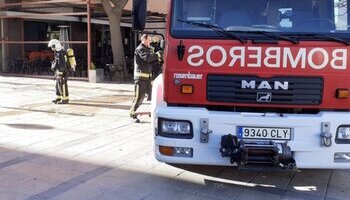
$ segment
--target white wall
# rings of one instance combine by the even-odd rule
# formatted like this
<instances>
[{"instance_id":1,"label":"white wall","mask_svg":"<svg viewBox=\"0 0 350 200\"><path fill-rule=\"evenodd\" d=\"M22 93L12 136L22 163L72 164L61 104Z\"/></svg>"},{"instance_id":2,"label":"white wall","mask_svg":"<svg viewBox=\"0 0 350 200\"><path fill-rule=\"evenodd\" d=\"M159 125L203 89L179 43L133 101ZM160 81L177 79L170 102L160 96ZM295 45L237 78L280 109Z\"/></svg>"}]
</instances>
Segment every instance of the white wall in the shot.
<instances>
[{"instance_id":1,"label":"white wall","mask_svg":"<svg viewBox=\"0 0 350 200\"><path fill-rule=\"evenodd\" d=\"M148 11L161 13L166 15L167 5L168 0L147 0L148 2ZM132 10L132 0L129 0L125 8L125 9L130 10Z\"/></svg>"}]
</instances>

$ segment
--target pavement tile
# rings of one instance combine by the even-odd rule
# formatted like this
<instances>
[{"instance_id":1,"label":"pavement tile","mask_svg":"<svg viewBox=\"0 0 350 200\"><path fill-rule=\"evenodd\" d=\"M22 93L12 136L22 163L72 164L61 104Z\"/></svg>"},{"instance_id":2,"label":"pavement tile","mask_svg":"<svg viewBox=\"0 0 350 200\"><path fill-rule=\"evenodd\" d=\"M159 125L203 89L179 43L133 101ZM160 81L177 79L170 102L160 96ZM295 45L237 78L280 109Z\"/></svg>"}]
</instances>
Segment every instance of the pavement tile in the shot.
<instances>
[{"instance_id":1,"label":"pavement tile","mask_svg":"<svg viewBox=\"0 0 350 200\"><path fill-rule=\"evenodd\" d=\"M260 172L256 174L256 175L250 182L250 183L243 187L243 191L238 195L237 199L240 200L251 199L253 198L258 200L261 199L278 200L284 192L286 187L287 187L289 182L293 176L293 173L289 172Z\"/></svg>"},{"instance_id":2,"label":"pavement tile","mask_svg":"<svg viewBox=\"0 0 350 200\"><path fill-rule=\"evenodd\" d=\"M287 187L289 182L293 177L294 172L261 172L257 174L257 175L252 181L252 183L260 185L266 185L272 187L284 189Z\"/></svg>"},{"instance_id":3,"label":"pavement tile","mask_svg":"<svg viewBox=\"0 0 350 200\"><path fill-rule=\"evenodd\" d=\"M3 174L0 175L0 183L1 189L3 189L5 193L13 192L17 192L21 194L29 196L46 190L60 183L59 181L53 179L49 179L41 177L33 177L28 175L28 174L13 172L7 172L5 175Z\"/></svg>"},{"instance_id":4,"label":"pavement tile","mask_svg":"<svg viewBox=\"0 0 350 200\"><path fill-rule=\"evenodd\" d=\"M229 180L233 181L242 182L243 185L248 182L252 180L256 175L257 174L256 172L246 171L239 171L238 169L233 167L228 167L230 168L226 168L217 176L220 178Z\"/></svg>"},{"instance_id":5,"label":"pavement tile","mask_svg":"<svg viewBox=\"0 0 350 200\"><path fill-rule=\"evenodd\" d=\"M138 200L143 199L149 195L153 192L160 189L162 187L160 187L158 182L154 182L145 180L137 182L134 183L128 184L126 184L121 186L117 188L112 188L114 192L122 194L125 196L126 196L132 200Z\"/></svg>"},{"instance_id":6,"label":"pavement tile","mask_svg":"<svg viewBox=\"0 0 350 200\"><path fill-rule=\"evenodd\" d=\"M68 191L71 191L77 188L81 185L111 170L110 168L106 167L100 167L95 169L75 177L71 178L71 179L61 183L55 185L31 196L28 200L41 199L48 199L62 194Z\"/></svg>"},{"instance_id":7,"label":"pavement tile","mask_svg":"<svg viewBox=\"0 0 350 200\"><path fill-rule=\"evenodd\" d=\"M220 198L220 196L215 196L217 197L203 195L201 194L202 195L197 194L195 198L192 200L222 200L233 199L232 197L228 198Z\"/></svg>"},{"instance_id":8,"label":"pavement tile","mask_svg":"<svg viewBox=\"0 0 350 200\"><path fill-rule=\"evenodd\" d=\"M133 167L140 168L148 170L150 170L160 164L160 162L155 159L153 153L153 151L151 156L150 153L146 154L145 155L135 159L127 163L128 166Z\"/></svg>"},{"instance_id":9,"label":"pavement tile","mask_svg":"<svg viewBox=\"0 0 350 200\"><path fill-rule=\"evenodd\" d=\"M61 157L40 156L28 161L30 162L51 168L56 168L63 169L68 171L72 171L80 173L84 173L88 171L92 170L98 167L99 167L99 165L82 161L80 160L69 159Z\"/></svg>"},{"instance_id":10,"label":"pavement tile","mask_svg":"<svg viewBox=\"0 0 350 200\"><path fill-rule=\"evenodd\" d=\"M350 199L350 186L348 185L345 187L330 185L327 191L327 193L326 198L331 199L346 199Z\"/></svg>"},{"instance_id":11,"label":"pavement tile","mask_svg":"<svg viewBox=\"0 0 350 200\"><path fill-rule=\"evenodd\" d=\"M12 160L20 158L26 155L27 155L27 153L19 151L9 150L11 149L6 149L6 152L3 148L3 152L0 153L0 167L1 165L1 164L10 160Z\"/></svg>"},{"instance_id":12,"label":"pavement tile","mask_svg":"<svg viewBox=\"0 0 350 200\"><path fill-rule=\"evenodd\" d=\"M293 191L287 190L282 196L280 199L281 200L320 200L324 199L324 196L322 195L316 194L313 192L303 192ZM348 199L343 199L346 200Z\"/></svg>"},{"instance_id":13,"label":"pavement tile","mask_svg":"<svg viewBox=\"0 0 350 200\"><path fill-rule=\"evenodd\" d=\"M18 188L10 188L12 189L5 188L1 188L0 191L0 199L3 200L22 200L27 198L31 195L20 191Z\"/></svg>"},{"instance_id":14,"label":"pavement tile","mask_svg":"<svg viewBox=\"0 0 350 200\"><path fill-rule=\"evenodd\" d=\"M159 200L163 199L170 200L192 200L196 198L196 196L195 195L185 191L173 189L171 189L170 188L166 190L162 189L158 189L154 191L142 199L143 200Z\"/></svg>"},{"instance_id":15,"label":"pavement tile","mask_svg":"<svg viewBox=\"0 0 350 200\"><path fill-rule=\"evenodd\" d=\"M301 193L313 195L325 195L327 190L328 184L330 178L331 172L331 170L303 170L300 172L296 173L290 182L287 188L288 190L298 192L296 193Z\"/></svg>"},{"instance_id":16,"label":"pavement tile","mask_svg":"<svg viewBox=\"0 0 350 200\"><path fill-rule=\"evenodd\" d=\"M53 198L49 198L49 199L54 200L134 200L133 198L126 195L122 192L112 190L103 188L76 188L73 192L69 192L61 194Z\"/></svg>"},{"instance_id":17,"label":"pavement tile","mask_svg":"<svg viewBox=\"0 0 350 200\"><path fill-rule=\"evenodd\" d=\"M160 163L162 164L158 165L147 172L148 174L162 177L173 178L177 176L183 172L184 172L184 170L180 168L164 163Z\"/></svg>"},{"instance_id":18,"label":"pavement tile","mask_svg":"<svg viewBox=\"0 0 350 200\"><path fill-rule=\"evenodd\" d=\"M198 193L201 189L201 188L205 186L205 176L198 174L186 171L185 171L174 178L170 179L161 186L168 189L174 189L182 191L186 191L186 192L194 194Z\"/></svg>"},{"instance_id":19,"label":"pavement tile","mask_svg":"<svg viewBox=\"0 0 350 200\"><path fill-rule=\"evenodd\" d=\"M26 162L13 166L12 170L11 168L10 168L3 170L5 174L10 172L13 173L21 174L25 175L34 179L39 179L44 180L50 182L52 181L57 182L63 182L70 179L72 177L74 177L84 173L84 171L80 171L63 168L55 166L50 166L37 164L32 162Z\"/></svg>"},{"instance_id":20,"label":"pavement tile","mask_svg":"<svg viewBox=\"0 0 350 200\"><path fill-rule=\"evenodd\" d=\"M332 199L350 199L350 186L349 182L350 176L350 170L333 170L326 196L327 198Z\"/></svg>"},{"instance_id":21,"label":"pavement tile","mask_svg":"<svg viewBox=\"0 0 350 200\"><path fill-rule=\"evenodd\" d=\"M252 200L250 199L259 200L279 200L281 195L283 192L284 191L278 188L273 188L265 187L267 188L262 187L258 187L254 188L254 187L252 188L248 188L250 189L245 188L245 190L240 193L235 199L236 200Z\"/></svg>"},{"instance_id":22,"label":"pavement tile","mask_svg":"<svg viewBox=\"0 0 350 200\"><path fill-rule=\"evenodd\" d=\"M221 200L228 199L233 199L238 196L243 189L244 188L240 185L236 185L219 181L213 180L208 180L205 180L205 186L200 189L197 194L199 194L202 196L206 196L206 198L210 198L209 197L216 199L223 199Z\"/></svg>"},{"instance_id":23,"label":"pavement tile","mask_svg":"<svg viewBox=\"0 0 350 200\"><path fill-rule=\"evenodd\" d=\"M142 184L144 179L146 178L145 174L134 171L128 171L116 169L113 169L92 179L85 182L81 181L76 187L61 193L62 194L57 195L54 199L113 199L139 199L144 196L139 193L137 188ZM151 186L150 189L154 189Z\"/></svg>"},{"instance_id":24,"label":"pavement tile","mask_svg":"<svg viewBox=\"0 0 350 200\"><path fill-rule=\"evenodd\" d=\"M174 164L174 166L182 169L188 171L196 173L213 177L216 177L223 173L224 171L229 169L229 167L217 166L196 165L186 165Z\"/></svg>"}]
</instances>

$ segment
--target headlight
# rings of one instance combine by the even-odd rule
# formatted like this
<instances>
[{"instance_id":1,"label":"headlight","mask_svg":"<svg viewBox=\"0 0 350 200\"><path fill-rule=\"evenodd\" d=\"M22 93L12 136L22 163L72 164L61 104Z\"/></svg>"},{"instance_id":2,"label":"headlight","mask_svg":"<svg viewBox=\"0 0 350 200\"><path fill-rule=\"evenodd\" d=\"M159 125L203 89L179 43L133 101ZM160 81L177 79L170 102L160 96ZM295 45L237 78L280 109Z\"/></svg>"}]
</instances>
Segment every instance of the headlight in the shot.
<instances>
[{"instance_id":1,"label":"headlight","mask_svg":"<svg viewBox=\"0 0 350 200\"><path fill-rule=\"evenodd\" d=\"M350 126L339 126L337 132L336 143L339 144L350 144Z\"/></svg>"},{"instance_id":2,"label":"headlight","mask_svg":"<svg viewBox=\"0 0 350 200\"><path fill-rule=\"evenodd\" d=\"M178 134L190 134L191 130L191 127L189 122L185 122L167 121L163 121L162 124L161 130L163 133Z\"/></svg>"},{"instance_id":3,"label":"headlight","mask_svg":"<svg viewBox=\"0 0 350 200\"><path fill-rule=\"evenodd\" d=\"M190 139L193 137L192 124L190 121L178 120L174 120L159 118L158 121L158 128L159 132L158 135L166 137L181 138Z\"/></svg>"},{"instance_id":4,"label":"headlight","mask_svg":"<svg viewBox=\"0 0 350 200\"><path fill-rule=\"evenodd\" d=\"M350 127L339 127L338 132L338 139L350 139Z\"/></svg>"}]
</instances>

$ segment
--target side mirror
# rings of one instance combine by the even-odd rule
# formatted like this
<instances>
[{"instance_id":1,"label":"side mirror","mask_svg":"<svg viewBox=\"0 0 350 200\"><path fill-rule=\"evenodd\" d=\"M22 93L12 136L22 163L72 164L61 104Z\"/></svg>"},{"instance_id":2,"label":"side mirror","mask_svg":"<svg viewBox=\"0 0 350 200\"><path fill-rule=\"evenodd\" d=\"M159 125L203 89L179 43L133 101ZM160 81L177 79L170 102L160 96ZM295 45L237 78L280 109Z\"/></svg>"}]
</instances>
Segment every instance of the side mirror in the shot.
<instances>
[{"instance_id":1,"label":"side mirror","mask_svg":"<svg viewBox=\"0 0 350 200\"><path fill-rule=\"evenodd\" d=\"M133 5L132 18L133 30L138 31L143 31L145 28L147 12L147 0L133 0Z\"/></svg>"}]
</instances>

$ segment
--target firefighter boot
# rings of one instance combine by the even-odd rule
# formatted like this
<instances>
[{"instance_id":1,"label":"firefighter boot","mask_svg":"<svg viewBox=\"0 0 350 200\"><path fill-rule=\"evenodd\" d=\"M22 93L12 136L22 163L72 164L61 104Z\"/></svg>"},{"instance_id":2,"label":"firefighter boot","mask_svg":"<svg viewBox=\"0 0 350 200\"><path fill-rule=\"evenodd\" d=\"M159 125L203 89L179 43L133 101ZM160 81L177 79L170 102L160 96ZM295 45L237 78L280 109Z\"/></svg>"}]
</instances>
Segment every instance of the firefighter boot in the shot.
<instances>
[{"instance_id":1,"label":"firefighter boot","mask_svg":"<svg viewBox=\"0 0 350 200\"><path fill-rule=\"evenodd\" d=\"M64 100L57 102L57 104L68 104L69 102L69 100Z\"/></svg>"},{"instance_id":2,"label":"firefighter boot","mask_svg":"<svg viewBox=\"0 0 350 200\"><path fill-rule=\"evenodd\" d=\"M56 104L62 100L59 98L55 98L57 99L51 101L55 104Z\"/></svg>"},{"instance_id":3,"label":"firefighter boot","mask_svg":"<svg viewBox=\"0 0 350 200\"><path fill-rule=\"evenodd\" d=\"M137 118L133 118L133 123L140 123L140 120Z\"/></svg>"}]
</instances>

